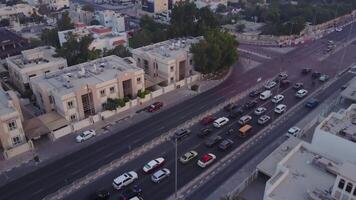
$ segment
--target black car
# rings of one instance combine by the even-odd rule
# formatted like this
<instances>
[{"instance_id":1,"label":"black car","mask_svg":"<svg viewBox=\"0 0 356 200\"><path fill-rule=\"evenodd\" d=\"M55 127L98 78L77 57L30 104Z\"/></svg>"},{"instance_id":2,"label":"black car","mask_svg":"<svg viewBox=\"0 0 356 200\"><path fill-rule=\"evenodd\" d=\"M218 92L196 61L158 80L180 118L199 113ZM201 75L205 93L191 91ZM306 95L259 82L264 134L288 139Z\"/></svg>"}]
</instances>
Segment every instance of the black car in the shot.
<instances>
[{"instance_id":1,"label":"black car","mask_svg":"<svg viewBox=\"0 0 356 200\"><path fill-rule=\"evenodd\" d=\"M198 134L199 137L203 137L208 135L213 131L209 128L202 128Z\"/></svg>"},{"instance_id":2,"label":"black car","mask_svg":"<svg viewBox=\"0 0 356 200\"><path fill-rule=\"evenodd\" d=\"M303 88L303 83L299 82L297 83L295 83L293 87L294 89L298 90Z\"/></svg>"},{"instance_id":3,"label":"black car","mask_svg":"<svg viewBox=\"0 0 356 200\"><path fill-rule=\"evenodd\" d=\"M253 90L253 91L249 93L249 97L253 97L252 98L259 96L261 92L260 90Z\"/></svg>"},{"instance_id":4,"label":"black car","mask_svg":"<svg viewBox=\"0 0 356 200\"><path fill-rule=\"evenodd\" d=\"M102 190L98 191L95 193L93 197L94 197L93 200L108 200L110 197L110 192L106 190Z\"/></svg>"},{"instance_id":5,"label":"black car","mask_svg":"<svg viewBox=\"0 0 356 200\"><path fill-rule=\"evenodd\" d=\"M319 78L321 75L321 73L319 72L313 72L312 74L312 78Z\"/></svg>"},{"instance_id":6,"label":"black car","mask_svg":"<svg viewBox=\"0 0 356 200\"><path fill-rule=\"evenodd\" d=\"M205 142L205 144L207 147L211 147L213 146L222 140L222 137L218 135L212 135L214 136L210 136Z\"/></svg>"},{"instance_id":7,"label":"black car","mask_svg":"<svg viewBox=\"0 0 356 200\"><path fill-rule=\"evenodd\" d=\"M302 69L302 74L308 74L313 70L310 68L306 68Z\"/></svg>"},{"instance_id":8,"label":"black car","mask_svg":"<svg viewBox=\"0 0 356 200\"><path fill-rule=\"evenodd\" d=\"M134 187L128 189L123 192L120 198L122 200L127 200L132 198L136 196L140 196L142 192L142 189L136 185L132 186Z\"/></svg>"},{"instance_id":9,"label":"black car","mask_svg":"<svg viewBox=\"0 0 356 200\"><path fill-rule=\"evenodd\" d=\"M317 99L313 98L312 98L308 100L305 106L308 108L315 108L319 103Z\"/></svg>"},{"instance_id":10,"label":"black car","mask_svg":"<svg viewBox=\"0 0 356 200\"><path fill-rule=\"evenodd\" d=\"M230 110L229 118L234 119L235 119L240 116L244 113L244 108L241 106L237 108L231 111Z\"/></svg>"},{"instance_id":11,"label":"black car","mask_svg":"<svg viewBox=\"0 0 356 200\"><path fill-rule=\"evenodd\" d=\"M218 147L220 148L218 149L225 150L226 150L232 146L234 142L233 141L229 139L226 139L224 140L220 143Z\"/></svg>"},{"instance_id":12,"label":"black car","mask_svg":"<svg viewBox=\"0 0 356 200\"><path fill-rule=\"evenodd\" d=\"M247 109L251 109L255 107L256 107L256 106L258 102L255 100L251 100L253 101L249 101L243 106Z\"/></svg>"},{"instance_id":13,"label":"black car","mask_svg":"<svg viewBox=\"0 0 356 200\"><path fill-rule=\"evenodd\" d=\"M286 87L290 85L291 81L286 79L284 81L283 79L280 83L280 87Z\"/></svg>"},{"instance_id":14,"label":"black car","mask_svg":"<svg viewBox=\"0 0 356 200\"><path fill-rule=\"evenodd\" d=\"M185 137L189 136L190 132L190 130L188 129L179 129L179 130L175 132L175 138L179 140Z\"/></svg>"},{"instance_id":15,"label":"black car","mask_svg":"<svg viewBox=\"0 0 356 200\"><path fill-rule=\"evenodd\" d=\"M224 110L229 112L230 111L238 107L236 104L232 103L229 104L224 107Z\"/></svg>"}]
</instances>

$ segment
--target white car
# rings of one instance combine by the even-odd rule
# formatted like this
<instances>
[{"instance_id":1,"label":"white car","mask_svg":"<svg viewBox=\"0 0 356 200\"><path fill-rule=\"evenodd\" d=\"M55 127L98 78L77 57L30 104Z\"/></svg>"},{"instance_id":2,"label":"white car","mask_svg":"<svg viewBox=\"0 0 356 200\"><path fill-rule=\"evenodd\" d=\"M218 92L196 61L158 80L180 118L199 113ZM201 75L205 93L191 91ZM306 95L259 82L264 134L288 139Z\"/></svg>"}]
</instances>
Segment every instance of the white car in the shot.
<instances>
[{"instance_id":1,"label":"white car","mask_svg":"<svg viewBox=\"0 0 356 200\"><path fill-rule=\"evenodd\" d=\"M160 158L157 158L148 162L148 163L144 165L143 170L145 173L149 173L153 171L153 170L158 168L164 164L165 160L163 157L158 157Z\"/></svg>"},{"instance_id":2,"label":"white car","mask_svg":"<svg viewBox=\"0 0 356 200\"><path fill-rule=\"evenodd\" d=\"M164 168L160 170L159 170L156 172L151 176L151 180L156 183L158 183L164 179L164 178L168 177L171 173L169 169L165 168Z\"/></svg>"},{"instance_id":3,"label":"white car","mask_svg":"<svg viewBox=\"0 0 356 200\"><path fill-rule=\"evenodd\" d=\"M255 109L254 114L257 115L261 115L266 112L267 109L264 107L259 107Z\"/></svg>"},{"instance_id":4,"label":"white car","mask_svg":"<svg viewBox=\"0 0 356 200\"><path fill-rule=\"evenodd\" d=\"M271 118L267 115L265 115L261 116L258 120L258 124L262 125L268 122Z\"/></svg>"},{"instance_id":5,"label":"white car","mask_svg":"<svg viewBox=\"0 0 356 200\"><path fill-rule=\"evenodd\" d=\"M280 94L279 94L275 96L274 96L272 100L273 103L277 103L281 102L284 98L284 96Z\"/></svg>"},{"instance_id":6,"label":"white car","mask_svg":"<svg viewBox=\"0 0 356 200\"><path fill-rule=\"evenodd\" d=\"M212 163L216 158L216 156L215 155L211 153L206 153L208 154L204 154L198 162L197 165L203 168L204 168Z\"/></svg>"},{"instance_id":7,"label":"white car","mask_svg":"<svg viewBox=\"0 0 356 200\"><path fill-rule=\"evenodd\" d=\"M286 109L286 105L282 104L279 104L279 106L278 104L274 110L274 112L279 114L283 113Z\"/></svg>"},{"instance_id":8,"label":"white car","mask_svg":"<svg viewBox=\"0 0 356 200\"><path fill-rule=\"evenodd\" d=\"M343 29L340 27L336 27L335 30L337 32L341 32Z\"/></svg>"},{"instance_id":9,"label":"white car","mask_svg":"<svg viewBox=\"0 0 356 200\"><path fill-rule=\"evenodd\" d=\"M301 89L297 91L296 96L296 97L301 98L305 97L308 93L308 91L304 89Z\"/></svg>"},{"instance_id":10,"label":"white car","mask_svg":"<svg viewBox=\"0 0 356 200\"><path fill-rule=\"evenodd\" d=\"M76 141L79 143L89 139L95 136L96 134L95 130L91 129L89 130L87 130L83 132L76 136Z\"/></svg>"},{"instance_id":11,"label":"white car","mask_svg":"<svg viewBox=\"0 0 356 200\"><path fill-rule=\"evenodd\" d=\"M273 81L270 81L268 82L263 86L267 89L271 89L277 85L277 83Z\"/></svg>"},{"instance_id":12,"label":"white car","mask_svg":"<svg viewBox=\"0 0 356 200\"><path fill-rule=\"evenodd\" d=\"M119 190L125 186L127 186L133 182L138 179L138 176L136 172L132 171L125 173L119 176L113 180L113 184L112 184L115 189Z\"/></svg>"},{"instance_id":13,"label":"white car","mask_svg":"<svg viewBox=\"0 0 356 200\"><path fill-rule=\"evenodd\" d=\"M199 154L195 151L193 150L191 151L190 151L181 156L179 160L180 160L180 162L184 164L187 163L198 155Z\"/></svg>"},{"instance_id":14,"label":"white car","mask_svg":"<svg viewBox=\"0 0 356 200\"><path fill-rule=\"evenodd\" d=\"M213 122L213 126L217 128L219 128L224 125L228 123L229 121L230 120L226 117L221 117L217 119Z\"/></svg>"},{"instance_id":15,"label":"white car","mask_svg":"<svg viewBox=\"0 0 356 200\"><path fill-rule=\"evenodd\" d=\"M289 136L300 137L301 137L301 133L302 133L301 129L298 127L291 127L288 131L286 135L289 137Z\"/></svg>"},{"instance_id":16,"label":"white car","mask_svg":"<svg viewBox=\"0 0 356 200\"><path fill-rule=\"evenodd\" d=\"M248 115L245 115L241 117L238 122L240 125L244 125L248 123L248 122L252 120L252 117Z\"/></svg>"}]
</instances>

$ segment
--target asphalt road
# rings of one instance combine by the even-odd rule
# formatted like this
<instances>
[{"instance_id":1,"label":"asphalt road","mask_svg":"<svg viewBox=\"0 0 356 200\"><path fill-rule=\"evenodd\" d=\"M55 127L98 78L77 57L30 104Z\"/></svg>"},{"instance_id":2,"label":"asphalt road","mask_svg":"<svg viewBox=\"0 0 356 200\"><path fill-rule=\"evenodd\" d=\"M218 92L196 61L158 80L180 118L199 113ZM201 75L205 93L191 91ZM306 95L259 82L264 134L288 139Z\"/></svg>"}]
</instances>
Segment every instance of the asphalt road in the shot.
<instances>
[{"instance_id":1,"label":"asphalt road","mask_svg":"<svg viewBox=\"0 0 356 200\"><path fill-rule=\"evenodd\" d=\"M133 149L149 141L172 128L186 121L208 109L251 87L255 84L258 77L260 77L264 80L273 76L280 71L286 71L290 74L292 79L296 79L300 73L300 69L307 65L327 73L332 73L342 68L335 66L335 63L329 62L322 66L317 60L312 59L313 55L321 52L325 47L324 41L321 40L305 46L289 53L279 59L274 59L269 62L251 70L246 73L242 73L242 67L236 65L231 76L220 85L212 89L182 103L172 108L165 110L154 115L150 118L136 125L100 141L81 150L56 161L16 180L7 184L0 188L0 199L40 199L79 178L121 156L129 152L129 146ZM347 37L348 27L342 32L332 34L327 38L333 38L333 40L342 40ZM343 65L354 61L354 57L345 56ZM339 60L344 56L340 53L332 56L334 60ZM351 30L353 36L356 36L356 29Z\"/></svg>"}]
</instances>

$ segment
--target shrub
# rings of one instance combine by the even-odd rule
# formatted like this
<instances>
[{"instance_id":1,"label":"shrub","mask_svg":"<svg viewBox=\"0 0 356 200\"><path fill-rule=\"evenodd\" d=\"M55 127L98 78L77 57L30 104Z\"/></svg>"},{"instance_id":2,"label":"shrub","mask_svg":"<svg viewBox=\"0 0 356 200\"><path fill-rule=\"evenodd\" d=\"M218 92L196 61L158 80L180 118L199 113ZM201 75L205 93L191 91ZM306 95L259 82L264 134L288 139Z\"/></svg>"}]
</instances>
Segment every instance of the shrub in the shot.
<instances>
[{"instance_id":1,"label":"shrub","mask_svg":"<svg viewBox=\"0 0 356 200\"><path fill-rule=\"evenodd\" d=\"M195 84L191 86L191 90L196 91L198 91L199 87L199 85Z\"/></svg>"},{"instance_id":2,"label":"shrub","mask_svg":"<svg viewBox=\"0 0 356 200\"><path fill-rule=\"evenodd\" d=\"M130 101L130 98L127 96L126 95L123 99L125 103Z\"/></svg>"},{"instance_id":3,"label":"shrub","mask_svg":"<svg viewBox=\"0 0 356 200\"><path fill-rule=\"evenodd\" d=\"M149 92L151 91L147 90L143 91L143 93L140 89L137 94L137 96L141 98L145 98L146 95L151 93Z\"/></svg>"}]
</instances>

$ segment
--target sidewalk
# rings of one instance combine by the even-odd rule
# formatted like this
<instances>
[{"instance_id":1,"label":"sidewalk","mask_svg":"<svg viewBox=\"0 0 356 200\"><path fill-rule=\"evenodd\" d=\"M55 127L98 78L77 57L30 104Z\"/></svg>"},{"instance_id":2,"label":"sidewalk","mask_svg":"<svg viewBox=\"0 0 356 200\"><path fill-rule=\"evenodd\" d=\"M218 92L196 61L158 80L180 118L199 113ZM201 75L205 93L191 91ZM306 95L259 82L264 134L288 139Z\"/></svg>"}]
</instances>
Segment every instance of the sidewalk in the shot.
<instances>
[{"instance_id":1,"label":"sidewalk","mask_svg":"<svg viewBox=\"0 0 356 200\"><path fill-rule=\"evenodd\" d=\"M63 137L53 142L47 137L34 141L35 146L35 150L31 152L28 152L8 160L4 160L0 158L0 186L31 172L37 169L76 151L77 151L97 141L116 133L152 116L152 113L142 112L137 113L135 112L141 110L156 101L163 101L165 106L161 109L167 109L197 95L218 85L223 80L203 80L196 83L201 86L198 93L189 89L186 86L158 97L153 100L118 114L112 117L96 123L95 124L85 128L86 129L95 129L97 133L97 136L89 140L82 143L75 143L75 137L81 130ZM36 154L39 158L41 162L35 162L33 159Z\"/></svg>"}]
</instances>

